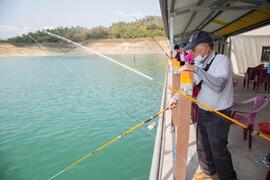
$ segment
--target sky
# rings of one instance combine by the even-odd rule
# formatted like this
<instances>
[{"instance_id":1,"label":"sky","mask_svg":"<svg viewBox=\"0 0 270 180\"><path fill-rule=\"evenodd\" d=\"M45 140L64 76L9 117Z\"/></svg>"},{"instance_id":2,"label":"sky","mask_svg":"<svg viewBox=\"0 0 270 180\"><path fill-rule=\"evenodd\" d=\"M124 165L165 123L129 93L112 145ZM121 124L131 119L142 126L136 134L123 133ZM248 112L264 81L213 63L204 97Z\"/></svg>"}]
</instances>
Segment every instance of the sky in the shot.
<instances>
[{"instance_id":1,"label":"sky","mask_svg":"<svg viewBox=\"0 0 270 180\"><path fill-rule=\"evenodd\" d=\"M100 0L96 1L92 0L0 0L0 39L4 39L42 28L54 28L62 26L63 27L80 26L90 28L95 27L99 25L109 27L113 22L126 21L135 21L134 15L137 18L141 18L150 15L156 15L161 16L159 0Z\"/></svg>"}]
</instances>

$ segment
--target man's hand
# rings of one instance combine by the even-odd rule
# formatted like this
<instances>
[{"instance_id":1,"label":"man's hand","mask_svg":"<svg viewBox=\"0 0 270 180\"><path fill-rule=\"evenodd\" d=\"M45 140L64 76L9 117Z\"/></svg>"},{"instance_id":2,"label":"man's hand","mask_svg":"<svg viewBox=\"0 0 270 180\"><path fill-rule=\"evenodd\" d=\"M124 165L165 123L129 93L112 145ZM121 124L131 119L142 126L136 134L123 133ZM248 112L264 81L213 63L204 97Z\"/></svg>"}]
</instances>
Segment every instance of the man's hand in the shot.
<instances>
[{"instance_id":1,"label":"man's hand","mask_svg":"<svg viewBox=\"0 0 270 180\"><path fill-rule=\"evenodd\" d=\"M169 103L169 109L174 109L176 106L177 102L173 102Z\"/></svg>"},{"instance_id":2,"label":"man's hand","mask_svg":"<svg viewBox=\"0 0 270 180\"><path fill-rule=\"evenodd\" d=\"M194 72L195 70L194 66L192 65L183 65L185 66L181 66L179 70L179 72L185 71L189 71Z\"/></svg>"},{"instance_id":3,"label":"man's hand","mask_svg":"<svg viewBox=\"0 0 270 180\"><path fill-rule=\"evenodd\" d=\"M174 109L176 106L177 102L179 98L179 96L180 95L176 94L170 99L169 98L168 105L169 109Z\"/></svg>"}]
</instances>

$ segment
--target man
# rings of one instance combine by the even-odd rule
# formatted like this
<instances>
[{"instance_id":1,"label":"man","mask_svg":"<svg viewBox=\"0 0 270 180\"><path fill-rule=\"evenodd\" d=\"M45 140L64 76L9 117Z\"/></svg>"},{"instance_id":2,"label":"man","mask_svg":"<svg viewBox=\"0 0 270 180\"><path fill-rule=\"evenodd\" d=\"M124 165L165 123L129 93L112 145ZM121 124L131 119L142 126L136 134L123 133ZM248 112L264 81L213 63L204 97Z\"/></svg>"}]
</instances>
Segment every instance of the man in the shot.
<instances>
[{"instance_id":1,"label":"man","mask_svg":"<svg viewBox=\"0 0 270 180\"><path fill-rule=\"evenodd\" d=\"M191 50L195 61L195 66L183 66L180 71L188 70L194 71L194 82L201 87L197 97L197 100L229 116L230 114L229 109L233 104L233 97L232 74L229 60L227 56L220 54L216 54L213 50L213 43L210 36L207 32L201 31L193 34L190 39L189 43L185 46L185 50ZM217 179L217 175L220 180L237 180L236 173L234 170L232 162L231 155L227 148L230 123L221 117L209 111L204 107L199 105L199 117L197 127L197 133L196 142L199 161L202 172L196 173L194 177L196 179ZM177 96L174 96L170 103L172 109L177 101Z\"/></svg>"},{"instance_id":2,"label":"man","mask_svg":"<svg viewBox=\"0 0 270 180\"><path fill-rule=\"evenodd\" d=\"M180 49L179 45L175 45L174 48L175 53L173 57L177 59L180 63L181 66L185 64L184 55L184 51Z\"/></svg>"}]
</instances>

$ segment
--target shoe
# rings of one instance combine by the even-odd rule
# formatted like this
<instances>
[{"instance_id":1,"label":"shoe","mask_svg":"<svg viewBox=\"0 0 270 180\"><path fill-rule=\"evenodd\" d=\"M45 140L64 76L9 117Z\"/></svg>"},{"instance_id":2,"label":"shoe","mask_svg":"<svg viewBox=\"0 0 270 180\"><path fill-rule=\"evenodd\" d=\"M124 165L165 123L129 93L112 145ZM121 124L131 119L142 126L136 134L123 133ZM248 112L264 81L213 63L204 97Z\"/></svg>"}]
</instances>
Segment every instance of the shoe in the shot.
<instances>
[{"instance_id":1,"label":"shoe","mask_svg":"<svg viewBox=\"0 0 270 180\"><path fill-rule=\"evenodd\" d=\"M270 167L270 162L268 161L267 160L265 156L260 156L255 158L255 162L256 162L263 165L268 168Z\"/></svg>"},{"instance_id":2,"label":"shoe","mask_svg":"<svg viewBox=\"0 0 270 180\"><path fill-rule=\"evenodd\" d=\"M217 173L216 173L212 175L208 175L202 172L199 172L195 174L193 178L195 180L219 180Z\"/></svg>"}]
</instances>

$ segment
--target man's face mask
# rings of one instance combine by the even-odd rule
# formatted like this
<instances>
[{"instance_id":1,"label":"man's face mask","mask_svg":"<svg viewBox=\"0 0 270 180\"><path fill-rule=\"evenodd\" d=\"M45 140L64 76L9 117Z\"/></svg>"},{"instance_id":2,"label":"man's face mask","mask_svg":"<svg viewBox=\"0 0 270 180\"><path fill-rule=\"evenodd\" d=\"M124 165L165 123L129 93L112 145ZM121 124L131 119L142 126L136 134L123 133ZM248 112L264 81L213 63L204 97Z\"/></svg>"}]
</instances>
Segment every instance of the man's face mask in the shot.
<instances>
[{"instance_id":1,"label":"man's face mask","mask_svg":"<svg viewBox=\"0 0 270 180\"><path fill-rule=\"evenodd\" d=\"M203 58L201 55L197 55L194 59L195 63L202 63L205 59L207 56L206 54Z\"/></svg>"},{"instance_id":2,"label":"man's face mask","mask_svg":"<svg viewBox=\"0 0 270 180\"><path fill-rule=\"evenodd\" d=\"M197 56L194 58L195 64L201 63L205 60L208 55L208 46L207 46L203 44L200 44L192 50L192 54L194 54ZM202 55L203 54L205 55Z\"/></svg>"}]
</instances>

